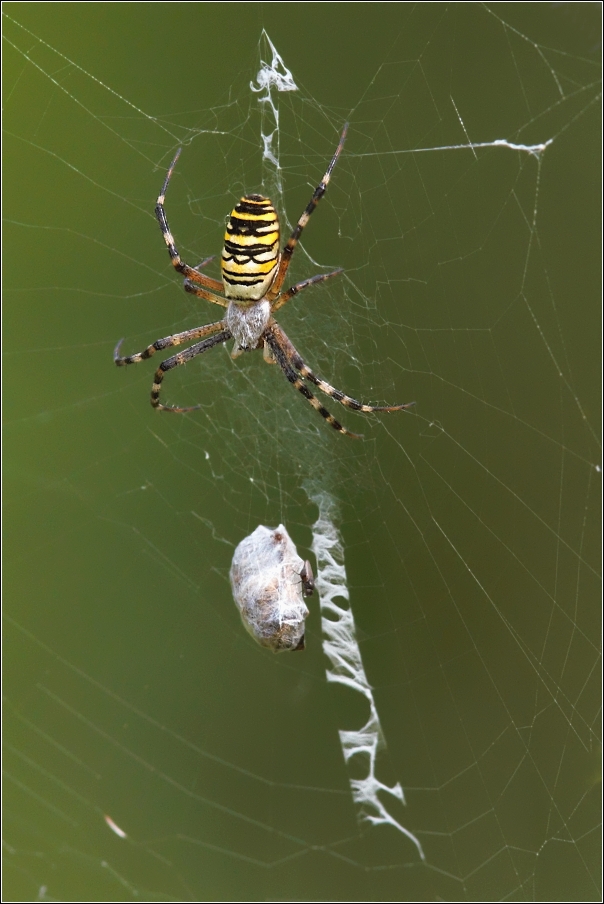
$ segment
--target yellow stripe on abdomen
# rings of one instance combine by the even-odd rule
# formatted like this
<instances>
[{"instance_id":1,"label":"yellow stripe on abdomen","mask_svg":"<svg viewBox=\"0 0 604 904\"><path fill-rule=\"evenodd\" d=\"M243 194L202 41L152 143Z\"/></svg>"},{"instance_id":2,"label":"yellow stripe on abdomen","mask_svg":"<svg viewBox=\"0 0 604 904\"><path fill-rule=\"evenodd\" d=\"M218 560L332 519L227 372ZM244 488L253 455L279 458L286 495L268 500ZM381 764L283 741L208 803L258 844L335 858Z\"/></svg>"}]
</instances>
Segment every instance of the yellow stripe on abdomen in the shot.
<instances>
[{"instance_id":1,"label":"yellow stripe on abdomen","mask_svg":"<svg viewBox=\"0 0 604 904\"><path fill-rule=\"evenodd\" d=\"M264 297L274 278L278 267L280 234L278 216L269 199L259 195L250 195L242 198L231 213L225 235L225 242L222 254L222 275L226 298L245 301L258 301Z\"/></svg>"}]
</instances>

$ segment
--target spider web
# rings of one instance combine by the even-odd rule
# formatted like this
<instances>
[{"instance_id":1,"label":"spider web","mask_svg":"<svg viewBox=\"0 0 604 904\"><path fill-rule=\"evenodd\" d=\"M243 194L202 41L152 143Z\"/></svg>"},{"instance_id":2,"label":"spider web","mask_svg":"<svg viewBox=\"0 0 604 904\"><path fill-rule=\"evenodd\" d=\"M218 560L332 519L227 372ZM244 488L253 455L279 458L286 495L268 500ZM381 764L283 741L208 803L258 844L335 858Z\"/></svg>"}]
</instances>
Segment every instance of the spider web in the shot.
<instances>
[{"instance_id":1,"label":"spider web","mask_svg":"<svg viewBox=\"0 0 604 904\"><path fill-rule=\"evenodd\" d=\"M133 5L80 4L77 21L66 22L61 5L5 4L5 137L6 397L5 820L6 900L599 900L599 530L600 470L597 323L599 78L596 5L391 4L377 16L352 6L262 12L240 6L227 43L220 5ZM370 404L418 402L413 412L362 417L325 399L327 407L364 441L339 436L259 353L232 360L222 347L167 375L162 394L172 405L202 404L188 417L160 416L148 406L154 363L115 370L110 353L122 335L127 354L162 336L216 319L216 312L181 291L153 216L154 202L174 149L184 145L165 206L179 250L189 264L220 252L225 216L244 192L264 191L279 209L284 233L293 226L325 169L346 120L351 130L329 187L294 256L287 284L343 266L343 276L304 292L280 311L278 320L313 369L331 384ZM233 549L257 524L286 525L303 559L314 552L319 596L310 598L305 653L275 656L255 646L240 624L227 580ZM191 35L200 42L200 54L183 52Z\"/></svg>"}]
</instances>

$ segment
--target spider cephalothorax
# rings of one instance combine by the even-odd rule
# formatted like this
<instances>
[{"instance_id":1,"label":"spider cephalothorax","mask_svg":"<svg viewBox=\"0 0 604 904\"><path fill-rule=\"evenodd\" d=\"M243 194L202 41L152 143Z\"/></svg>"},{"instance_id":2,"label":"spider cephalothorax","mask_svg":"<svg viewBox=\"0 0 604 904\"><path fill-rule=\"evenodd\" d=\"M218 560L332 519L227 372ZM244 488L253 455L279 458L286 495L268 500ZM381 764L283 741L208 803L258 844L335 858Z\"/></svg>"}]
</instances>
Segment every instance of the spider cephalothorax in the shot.
<instances>
[{"instance_id":1,"label":"spider cephalothorax","mask_svg":"<svg viewBox=\"0 0 604 904\"><path fill-rule=\"evenodd\" d=\"M182 261L169 228L164 208L165 194L180 153L179 149L167 173L155 211L174 268L185 276L184 287L187 292L226 308L225 319L158 340L141 352L125 357L119 357L121 340L114 352L115 365L121 366L137 363L150 357L158 351L195 340L202 340L162 362L156 372L151 393L151 405L157 409L181 413L194 410L200 406L182 408L163 405L159 400L162 381L167 371L181 365L218 344L233 339L232 357L261 348L268 363L277 363L289 381L338 432L354 437L360 436L345 429L320 403L306 384L311 383L346 407L365 413L409 409L414 403L386 406L373 406L360 403L318 378L306 364L273 317L274 313L304 288L340 274L340 269L304 280L282 294L281 290L298 240L312 213L325 192L333 169L342 150L347 130L345 126L337 148L326 172L281 253L278 215L269 199L255 193L243 197L232 211L227 226L221 263L222 283L199 272L211 257L194 269Z\"/></svg>"}]
</instances>

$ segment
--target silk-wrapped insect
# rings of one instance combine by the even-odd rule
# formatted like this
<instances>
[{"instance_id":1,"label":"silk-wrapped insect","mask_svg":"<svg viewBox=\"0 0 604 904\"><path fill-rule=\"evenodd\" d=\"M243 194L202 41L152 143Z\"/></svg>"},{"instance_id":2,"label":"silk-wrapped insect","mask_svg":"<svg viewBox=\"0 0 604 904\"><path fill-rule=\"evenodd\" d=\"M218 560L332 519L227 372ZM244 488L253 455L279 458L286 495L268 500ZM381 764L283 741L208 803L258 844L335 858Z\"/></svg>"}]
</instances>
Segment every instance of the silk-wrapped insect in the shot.
<instances>
[{"instance_id":1,"label":"silk-wrapped insect","mask_svg":"<svg viewBox=\"0 0 604 904\"><path fill-rule=\"evenodd\" d=\"M238 545L233 556L230 577L233 595L245 628L260 645L275 652L304 650L305 620L310 613L303 599L314 592L314 578L310 563L301 559L285 527L281 524L275 530L261 525Z\"/></svg>"}]
</instances>

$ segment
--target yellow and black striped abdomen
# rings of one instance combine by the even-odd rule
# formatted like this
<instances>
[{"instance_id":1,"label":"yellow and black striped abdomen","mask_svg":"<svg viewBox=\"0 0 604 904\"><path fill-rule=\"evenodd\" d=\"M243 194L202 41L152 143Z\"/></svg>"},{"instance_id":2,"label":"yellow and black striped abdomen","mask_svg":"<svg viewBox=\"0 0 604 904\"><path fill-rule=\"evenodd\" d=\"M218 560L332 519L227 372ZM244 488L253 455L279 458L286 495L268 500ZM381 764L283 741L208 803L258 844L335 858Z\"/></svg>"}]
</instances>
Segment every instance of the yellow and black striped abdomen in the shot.
<instances>
[{"instance_id":1,"label":"yellow and black striped abdomen","mask_svg":"<svg viewBox=\"0 0 604 904\"><path fill-rule=\"evenodd\" d=\"M253 194L242 198L231 213L225 235L225 242L222 254L222 275L226 298L243 301L257 301L263 298L275 277L279 260L279 246L280 234L278 216L270 200L260 195Z\"/></svg>"}]
</instances>

